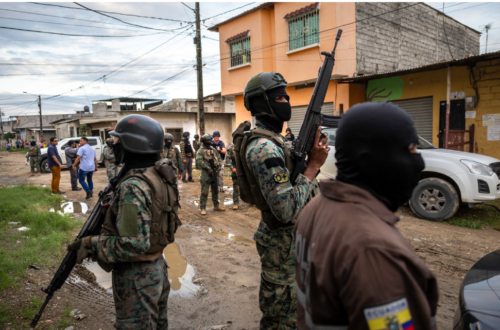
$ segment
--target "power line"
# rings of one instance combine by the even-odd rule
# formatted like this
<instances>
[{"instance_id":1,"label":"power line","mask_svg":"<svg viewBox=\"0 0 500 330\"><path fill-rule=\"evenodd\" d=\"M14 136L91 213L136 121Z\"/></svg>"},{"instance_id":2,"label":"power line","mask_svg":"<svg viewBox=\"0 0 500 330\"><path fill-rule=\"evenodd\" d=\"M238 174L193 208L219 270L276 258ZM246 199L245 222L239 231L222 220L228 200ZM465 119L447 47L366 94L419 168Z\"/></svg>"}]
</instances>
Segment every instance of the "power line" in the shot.
<instances>
[{"instance_id":1,"label":"power line","mask_svg":"<svg viewBox=\"0 0 500 330\"><path fill-rule=\"evenodd\" d=\"M120 19L116 18L112 16L107 15L99 11L91 9L87 7L76 2L74 2L75 4L84 8L89 11L91 11L104 16L107 17L108 17L121 22L125 24L142 28L147 29L161 31L167 31L169 30L159 29L153 28L135 24L124 21Z\"/></svg>"},{"instance_id":2,"label":"power line","mask_svg":"<svg viewBox=\"0 0 500 330\"><path fill-rule=\"evenodd\" d=\"M172 21L186 23L194 23L192 22L184 21L180 20L164 18L155 17L145 16L130 14L121 13L105 11L100 11L99 9L99 12L104 13L120 15L144 18L161 20ZM85 10L81 8L80 8L64 6L60 5L48 4L44 3L30 2L33 4L48 6L60 7L63 8L81 10Z\"/></svg>"},{"instance_id":3,"label":"power line","mask_svg":"<svg viewBox=\"0 0 500 330\"><path fill-rule=\"evenodd\" d=\"M492 2L487 2L489 3L485 3L477 5L466 7L454 10L447 13L446 12L447 16L449 13L455 12L457 11L466 9L475 7L489 4Z\"/></svg>"},{"instance_id":4,"label":"power line","mask_svg":"<svg viewBox=\"0 0 500 330\"><path fill-rule=\"evenodd\" d=\"M130 35L122 36L117 36L95 35L87 35L71 34L52 32L44 31L32 30L7 27L0 26L0 29L7 29L20 31L29 32L42 33L56 35L68 36L85 37L105 38L136 37L143 36L147 36L161 34L164 32L162 32L147 34Z\"/></svg>"},{"instance_id":5,"label":"power line","mask_svg":"<svg viewBox=\"0 0 500 330\"><path fill-rule=\"evenodd\" d=\"M201 21L206 21L212 18L220 16L225 14L242 8L250 5L255 4L255 2L253 2L248 4L232 9L227 11L210 17L204 19Z\"/></svg>"},{"instance_id":6,"label":"power line","mask_svg":"<svg viewBox=\"0 0 500 330\"><path fill-rule=\"evenodd\" d=\"M41 73L11 74L0 74L0 77L5 76L3 77L10 76L41 76L62 75L68 75L83 74L104 73L108 71L92 71L90 72L63 72L45 73ZM148 70L145 69L139 70L137 71L157 71L160 69L156 68L152 68ZM119 72L123 72L125 71L121 71Z\"/></svg>"},{"instance_id":7,"label":"power line","mask_svg":"<svg viewBox=\"0 0 500 330\"><path fill-rule=\"evenodd\" d=\"M147 90L163 83L167 81L171 80L176 77L186 72L190 71L194 71L194 68L188 68L174 75L159 82L140 91L129 95L128 97L141 93Z\"/></svg>"}]
</instances>

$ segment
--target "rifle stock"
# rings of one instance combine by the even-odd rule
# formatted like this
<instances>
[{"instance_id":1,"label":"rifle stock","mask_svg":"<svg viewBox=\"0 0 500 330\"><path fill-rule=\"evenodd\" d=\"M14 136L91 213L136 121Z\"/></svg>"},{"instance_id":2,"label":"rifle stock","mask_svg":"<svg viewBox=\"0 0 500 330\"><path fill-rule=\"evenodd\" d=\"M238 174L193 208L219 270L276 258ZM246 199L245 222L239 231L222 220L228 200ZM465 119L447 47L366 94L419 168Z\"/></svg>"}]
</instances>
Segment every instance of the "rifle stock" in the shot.
<instances>
[{"instance_id":1,"label":"rifle stock","mask_svg":"<svg viewBox=\"0 0 500 330\"><path fill-rule=\"evenodd\" d=\"M47 294L46 300L30 324L30 328L34 329L43 313L44 310L56 291L59 290L68 278L76 263L77 253L76 251L69 251L66 255L50 283L46 289L43 286L41 290ZM103 207L107 207L111 199L109 193L113 192L119 180L115 180L114 182L109 184L104 190L99 193L99 199L77 237L76 236L75 241L88 236L98 235L101 229L105 216L105 212L102 211ZM121 170L117 177L121 177L125 165L123 165Z\"/></svg>"},{"instance_id":2,"label":"rifle stock","mask_svg":"<svg viewBox=\"0 0 500 330\"><path fill-rule=\"evenodd\" d=\"M290 179L293 186L299 174L303 173L307 155L313 147L316 132L319 126L329 127L330 128L337 127L338 123L340 117L325 115L321 114L321 108L322 108L335 63L335 53L337 45L342 33L342 29L339 29L336 38L335 44L332 53L324 52L320 53L325 56L325 58L318 75L317 81L300 130L298 137L293 143L294 146L293 153L295 160L295 166Z\"/></svg>"}]
</instances>

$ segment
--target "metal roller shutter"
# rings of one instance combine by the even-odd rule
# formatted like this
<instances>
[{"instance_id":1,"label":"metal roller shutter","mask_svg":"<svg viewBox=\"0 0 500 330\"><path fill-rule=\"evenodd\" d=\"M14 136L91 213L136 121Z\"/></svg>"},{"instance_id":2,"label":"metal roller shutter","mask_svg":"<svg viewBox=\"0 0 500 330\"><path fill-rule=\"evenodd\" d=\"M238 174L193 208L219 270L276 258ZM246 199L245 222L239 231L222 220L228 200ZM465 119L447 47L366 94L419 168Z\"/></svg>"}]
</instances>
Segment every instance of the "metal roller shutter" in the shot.
<instances>
[{"instance_id":1,"label":"metal roller shutter","mask_svg":"<svg viewBox=\"0 0 500 330\"><path fill-rule=\"evenodd\" d=\"M395 100L391 102L404 110L411 115L414 121L417 132L420 136L428 141L432 141L433 121L433 97L425 97L421 98L402 100Z\"/></svg>"},{"instance_id":2,"label":"metal roller shutter","mask_svg":"<svg viewBox=\"0 0 500 330\"><path fill-rule=\"evenodd\" d=\"M308 105L302 106L292 107L292 113L290 121L287 122L287 128L290 128L297 139L301 127L303 123L304 118ZM328 103L324 103L322 109L322 114L334 115L334 110L333 101Z\"/></svg>"}]
</instances>

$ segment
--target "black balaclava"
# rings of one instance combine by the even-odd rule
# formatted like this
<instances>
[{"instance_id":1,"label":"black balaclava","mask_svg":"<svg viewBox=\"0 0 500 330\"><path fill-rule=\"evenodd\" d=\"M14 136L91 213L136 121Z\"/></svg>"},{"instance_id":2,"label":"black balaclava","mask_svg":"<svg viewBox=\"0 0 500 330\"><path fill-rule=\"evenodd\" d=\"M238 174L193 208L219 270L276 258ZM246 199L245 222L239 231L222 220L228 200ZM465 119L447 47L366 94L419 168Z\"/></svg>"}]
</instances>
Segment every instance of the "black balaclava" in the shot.
<instances>
[{"instance_id":1,"label":"black balaclava","mask_svg":"<svg viewBox=\"0 0 500 330\"><path fill-rule=\"evenodd\" d=\"M250 99L251 107L255 113L264 112L270 114L274 113L278 119L266 115L258 116L257 120L276 133L281 133L284 121L289 121L291 117L291 107L289 102L278 102L274 101L277 96L284 96L289 101L289 98L284 87L277 87L279 88L272 89L266 92L269 102L267 102L263 95L256 96ZM272 109L271 112L270 105Z\"/></svg>"},{"instance_id":2,"label":"black balaclava","mask_svg":"<svg viewBox=\"0 0 500 330\"><path fill-rule=\"evenodd\" d=\"M204 141L203 144L206 148L210 148L212 144L212 141Z\"/></svg>"},{"instance_id":3,"label":"black balaclava","mask_svg":"<svg viewBox=\"0 0 500 330\"><path fill-rule=\"evenodd\" d=\"M35 146L36 144L35 140L34 142L33 140L30 144L31 146Z\"/></svg>"},{"instance_id":4,"label":"black balaclava","mask_svg":"<svg viewBox=\"0 0 500 330\"><path fill-rule=\"evenodd\" d=\"M172 145L172 141L168 142L170 141L165 140L165 148L170 148Z\"/></svg>"},{"instance_id":5,"label":"black balaclava","mask_svg":"<svg viewBox=\"0 0 500 330\"><path fill-rule=\"evenodd\" d=\"M420 154L410 153L409 146L413 143L418 144L418 136L412 118L404 111L392 103L371 103L367 102L353 106L345 113L340 121L335 140L337 167L338 171L337 180L357 186L367 190L386 205L393 213L410 198L413 190L419 181L420 175L425 166L423 159Z\"/></svg>"}]
</instances>

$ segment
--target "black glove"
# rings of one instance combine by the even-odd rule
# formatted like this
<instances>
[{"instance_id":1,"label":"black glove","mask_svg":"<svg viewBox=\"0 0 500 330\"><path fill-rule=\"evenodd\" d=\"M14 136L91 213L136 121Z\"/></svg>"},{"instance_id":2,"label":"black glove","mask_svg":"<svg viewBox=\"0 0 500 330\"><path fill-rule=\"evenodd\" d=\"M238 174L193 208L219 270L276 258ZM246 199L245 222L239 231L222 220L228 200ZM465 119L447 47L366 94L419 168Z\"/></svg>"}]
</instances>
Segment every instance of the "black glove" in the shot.
<instances>
[{"instance_id":1,"label":"black glove","mask_svg":"<svg viewBox=\"0 0 500 330\"><path fill-rule=\"evenodd\" d=\"M87 237L78 240L72 243L68 244L67 248L68 248L69 251L77 251L77 264L81 264L83 260L93 255L93 253L91 245L91 236L87 236Z\"/></svg>"}]
</instances>

